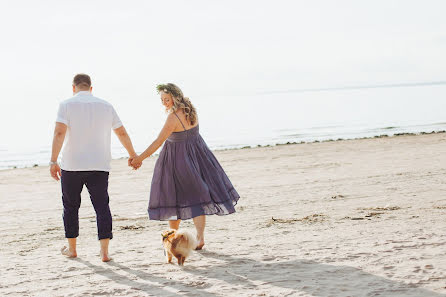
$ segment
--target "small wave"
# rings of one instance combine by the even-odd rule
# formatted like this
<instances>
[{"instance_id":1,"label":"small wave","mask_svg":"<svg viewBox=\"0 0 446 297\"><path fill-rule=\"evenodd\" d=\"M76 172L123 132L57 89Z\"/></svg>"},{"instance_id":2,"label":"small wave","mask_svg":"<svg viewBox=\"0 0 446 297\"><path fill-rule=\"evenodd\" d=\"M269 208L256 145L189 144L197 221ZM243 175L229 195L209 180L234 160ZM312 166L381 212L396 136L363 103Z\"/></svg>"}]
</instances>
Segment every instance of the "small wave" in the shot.
<instances>
[{"instance_id":1,"label":"small wave","mask_svg":"<svg viewBox=\"0 0 446 297\"><path fill-rule=\"evenodd\" d=\"M311 131L320 130L331 129L346 128L346 126L338 125L326 125L328 126L323 126L309 127L290 129L292 128L284 129L277 129L273 131L275 132L290 132L298 130L306 130Z\"/></svg>"},{"instance_id":2,"label":"small wave","mask_svg":"<svg viewBox=\"0 0 446 297\"><path fill-rule=\"evenodd\" d=\"M279 138L294 137L304 137L309 135L307 134L284 134L286 135L281 135L278 137L275 138Z\"/></svg>"}]
</instances>

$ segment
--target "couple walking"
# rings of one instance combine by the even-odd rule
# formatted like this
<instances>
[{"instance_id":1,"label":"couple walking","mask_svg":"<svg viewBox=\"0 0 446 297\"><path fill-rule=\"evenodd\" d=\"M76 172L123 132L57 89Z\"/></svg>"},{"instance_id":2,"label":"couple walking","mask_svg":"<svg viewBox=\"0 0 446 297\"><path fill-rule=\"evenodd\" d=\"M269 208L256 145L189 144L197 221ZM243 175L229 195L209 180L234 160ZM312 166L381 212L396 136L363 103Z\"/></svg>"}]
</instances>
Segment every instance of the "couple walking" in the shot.
<instances>
[{"instance_id":1,"label":"couple walking","mask_svg":"<svg viewBox=\"0 0 446 297\"><path fill-rule=\"evenodd\" d=\"M79 74L74 77L72 86L74 96L62 102L59 107L53 139L50 172L53 178L61 181L64 225L68 246L62 249L62 254L71 257L77 257L76 240L79 234L79 223L78 212L81 202L81 192L84 185L87 187L96 215L98 233L101 249L101 257L104 262L110 261L108 248L109 242L113 237L112 230L112 218L109 206L108 184L111 156L110 145L112 129L130 156L128 162L133 169L141 168L143 160L150 156L164 143L155 166L151 186L148 213L151 220L168 220L170 228L178 230L181 220L193 219L196 228L198 245L196 249L201 249L204 243L205 215L225 215L235 212L234 205L238 202L239 196L222 168L200 135L196 110L188 98L184 97L180 88L173 84L158 85L157 90L161 97L161 101L168 113L165 124L155 141L140 155L136 154L130 138L117 113L111 104L92 95L91 78L85 74ZM65 143L60 166L57 161L64 142Z\"/></svg>"}]
</instances>

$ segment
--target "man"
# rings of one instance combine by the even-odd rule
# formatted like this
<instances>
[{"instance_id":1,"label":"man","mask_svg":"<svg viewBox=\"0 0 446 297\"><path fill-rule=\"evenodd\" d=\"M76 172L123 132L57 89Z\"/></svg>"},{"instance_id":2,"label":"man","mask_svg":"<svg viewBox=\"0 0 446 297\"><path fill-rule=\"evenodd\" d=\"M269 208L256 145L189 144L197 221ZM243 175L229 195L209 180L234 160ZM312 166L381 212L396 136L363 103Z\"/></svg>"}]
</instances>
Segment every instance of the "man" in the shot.
<instances>
[{"instance_id":1,"label":"man","mask_svg":"<svg viewBox=\"0 0 446 297\"><path fill-rule=\"evenodd\" d=\"M92 95L91 78L85 74L79 74L74 77L72 86L74 97L66 100L60 104L54 133L50 166L51 176L56 180L61 179L63 210L63 218L65 230L65 235L68 241L68 248L64 246L61 251L63 255L73 258L77 257L76 240L79 234L79 223L78 212L81 202L81 192L84 185L87 187L96 215L98 238L100 242L102 261L107 262L111 260L108 250L109 242L112 237L112 218L109 207L108 184L111 156L111 130L113 129L122 144L128 152L131 159L136 156L131 140L112 105L107 102ZM59 153L67 135L60 167L57 162Z\"/></svg>"}]
</instances>

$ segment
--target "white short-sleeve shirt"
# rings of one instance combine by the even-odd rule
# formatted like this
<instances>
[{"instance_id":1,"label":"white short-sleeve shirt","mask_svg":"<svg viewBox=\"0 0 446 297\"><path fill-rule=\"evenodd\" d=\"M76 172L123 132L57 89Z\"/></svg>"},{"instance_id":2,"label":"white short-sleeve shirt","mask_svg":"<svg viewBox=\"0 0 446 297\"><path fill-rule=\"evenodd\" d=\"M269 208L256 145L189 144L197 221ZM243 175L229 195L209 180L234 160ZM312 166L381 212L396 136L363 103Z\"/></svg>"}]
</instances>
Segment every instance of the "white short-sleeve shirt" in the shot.
<instances>
[{"instance_id":1,"label":"white short-sleeve shirt","mask_svg":"<svg viewBox=\"0 0 446 297\"><path fill-rule=\"evenodd\" d=\"M110 171L111 151L111 130L119 128L122 124L117 114L112 105L104 100L95 97L88 91L80 91L73 97L64 101L60 104L56 122L64 123L68 127L62 154L61 169L68 171Z\"/></svg>"}]
</instances>

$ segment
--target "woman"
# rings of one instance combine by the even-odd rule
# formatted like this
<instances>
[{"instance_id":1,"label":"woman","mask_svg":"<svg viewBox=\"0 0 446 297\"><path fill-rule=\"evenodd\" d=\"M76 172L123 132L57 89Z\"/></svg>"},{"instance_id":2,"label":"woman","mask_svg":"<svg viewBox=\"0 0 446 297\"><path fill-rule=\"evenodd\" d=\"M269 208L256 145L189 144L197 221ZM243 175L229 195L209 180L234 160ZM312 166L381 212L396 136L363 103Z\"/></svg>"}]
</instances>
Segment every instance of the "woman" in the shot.
<instances>
[{"instance_id":1,"label":"woman","mask_svg":"<svg viewBox=\"0 0 446 297\"><path fill-rule=\"evenodd\" d=\"M197 249L202 249L204 243L205 215L226 215L235 212L234 207L240 197L222 168L200 135L196 110L188 98L184 97L181 89L172 83L157 85L157 90L161 97L161 101L168 113L167 119L158 137L141 155L128 161L136 169L140 167L143 160L150 156L165 142L164 146L155 165L150 194L149 209L149 219L156 220L169 220L169 226L173 229L178 229L181 221L192 218L197 231Z\"/></svg>"}]
</instances>

